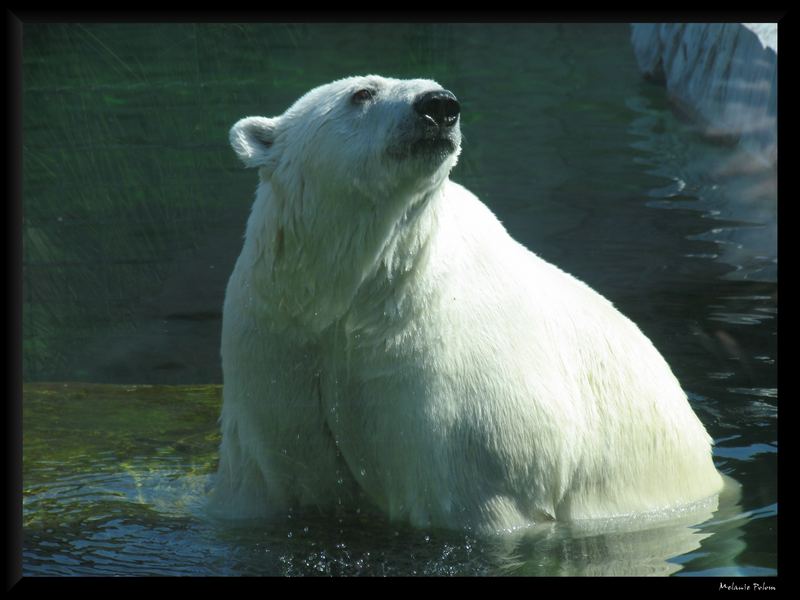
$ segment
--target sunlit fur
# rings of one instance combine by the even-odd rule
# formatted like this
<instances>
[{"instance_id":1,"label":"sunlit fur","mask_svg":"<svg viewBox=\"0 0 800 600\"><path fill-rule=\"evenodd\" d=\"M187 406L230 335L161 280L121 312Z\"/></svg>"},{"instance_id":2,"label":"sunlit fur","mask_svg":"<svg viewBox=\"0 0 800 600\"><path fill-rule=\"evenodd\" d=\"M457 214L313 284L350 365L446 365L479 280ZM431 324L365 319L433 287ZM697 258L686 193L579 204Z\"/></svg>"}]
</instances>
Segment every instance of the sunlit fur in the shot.
<instances>
[{"instance_id":1,"label":"sunlit fur","mask_svg":"<svg viewBox=\"0 0 800 600\"><path fill-rule=\"evenodd\" d=\"M222 339L224 394L220 466L212 503L216 511L231 517L266 517L294 506L349 507L359 489L391 516L419 526L468 527L481 531L510 529L545 520L600 518L663 510L715 497L723 483L711 460L711 441L665 361L637 327L588 286L541 259L512 239L491 211L469 191L448 179L461 147L458 126L451 133L457 150L446 157L401 156L417 116L410 105L417 94L442 87L430 80L399 80L370 76L343 79L310 91L280 117L243 119L230 130L232 147L247 166L259 168L260 181L241 253L226 291ZM373 100L355 104L351 96L362 87L376 91Z\"/></svg>"}]
</instances>

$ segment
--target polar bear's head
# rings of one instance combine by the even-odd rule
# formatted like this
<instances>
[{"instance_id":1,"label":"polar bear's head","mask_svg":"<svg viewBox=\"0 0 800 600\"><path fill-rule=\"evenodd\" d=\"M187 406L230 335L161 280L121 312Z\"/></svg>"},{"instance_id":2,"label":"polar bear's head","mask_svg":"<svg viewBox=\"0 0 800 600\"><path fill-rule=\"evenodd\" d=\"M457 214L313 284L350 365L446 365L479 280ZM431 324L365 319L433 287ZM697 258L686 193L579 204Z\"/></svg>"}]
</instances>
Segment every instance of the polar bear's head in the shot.
<instances>
[{"instance_id":1,"label":"polar bear's head","mask_svg":"<svg viewBox=\"0 0 800 600\"><path fill-rule=\"evenodd\" d=\"M274 188L296 193L308 186L318 195L343 197L353 195L377 199L399 194L404 196L425 191L441 184L455 164L460 151L459 104L455 96L434 81L422 79L399 80L374 76L345 78L313 89L298 100L283 114L274 118L248 117L236 123L230 131L230 141L236 153L246 166L259 168L262 181L269 181Z\"/></svg>"}]
</instances>

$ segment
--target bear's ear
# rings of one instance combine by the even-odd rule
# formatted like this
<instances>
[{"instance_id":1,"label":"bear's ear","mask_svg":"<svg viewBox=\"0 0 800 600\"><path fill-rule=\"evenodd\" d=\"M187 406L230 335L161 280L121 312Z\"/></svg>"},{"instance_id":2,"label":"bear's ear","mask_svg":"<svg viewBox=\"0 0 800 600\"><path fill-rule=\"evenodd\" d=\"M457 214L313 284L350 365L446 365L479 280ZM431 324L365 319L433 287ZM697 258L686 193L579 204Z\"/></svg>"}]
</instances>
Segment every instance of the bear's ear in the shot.
<instances>
[{"instance_id":1,"label":"bear's ear","mask_svg":"<svg viewBox=\"0 0 800 600\"><path fill-rule=\"evenodd\" d=\"M246 167L273 167L276 160L275 152L273 146L276 135L277 118L270 118L253 116L240 119L231 129L229 135L230 142L238 157L242 160Z\"/></svg>"}]
</instances>

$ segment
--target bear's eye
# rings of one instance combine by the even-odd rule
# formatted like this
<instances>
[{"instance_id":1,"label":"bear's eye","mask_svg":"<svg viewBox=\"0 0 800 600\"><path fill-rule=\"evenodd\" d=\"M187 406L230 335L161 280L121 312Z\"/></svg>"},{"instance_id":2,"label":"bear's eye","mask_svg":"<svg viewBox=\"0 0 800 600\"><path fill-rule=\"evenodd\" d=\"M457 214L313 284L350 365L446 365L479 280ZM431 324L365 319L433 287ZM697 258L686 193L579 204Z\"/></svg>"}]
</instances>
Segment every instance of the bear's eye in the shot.
<instances>
[{"instance_id":1,"label":"bear's eye","mask_svg":"<svg viewBox=\"0 0 800 600\"><path fill-rule=\"evenodd\" d=\"M360 89L353 94L351 99L354 103L358 104L362 104L370 100L374 97L373 91L368 89Z\"/></svg>"}]
</instances>

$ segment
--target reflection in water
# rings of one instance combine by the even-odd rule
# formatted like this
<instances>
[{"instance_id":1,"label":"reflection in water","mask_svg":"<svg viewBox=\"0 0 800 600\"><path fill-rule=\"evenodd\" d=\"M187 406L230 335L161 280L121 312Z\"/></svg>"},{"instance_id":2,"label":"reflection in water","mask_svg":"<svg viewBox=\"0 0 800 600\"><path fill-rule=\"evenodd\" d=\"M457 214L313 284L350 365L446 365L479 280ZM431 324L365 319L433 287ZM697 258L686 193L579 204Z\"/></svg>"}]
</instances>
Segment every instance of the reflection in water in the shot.
<instances>
[{"instance_id":1,"label":"reflection in water","mask_svg":"<svg viewBox=\"0 0 800 600\"><path fill-rule=\"evenodd\" d=\"M604 520L546 524L490 541L488 545L501 573L510 575L611 576L651 576L677 574L691 557L708 555L707 544L715 537L714 564L732 565L743 548L741 527L745 522L739 505L740 485L728 477L725 489L719 498L657 515L635 516Z\"/></svg>"},{"instance_id":2,"label":"reflection in water","mask_svg":"<svg viewBox=\"0 0 800 600\"><path fill-rule=\"evenodd\" d=\"M731 566L744 546L740 531L745 519L723 517L740 513L734 503L716 512L712 520L702 525L696 523L712 516L711 508L648 523L623 523L543 524L519 531L481 537L466 532L416 531L404 525L386 523L381 516L365 510L358 520L352 515L326 521L315 515L296 514L282 525L251 523L246 532L240 526L222 525L218 531L223 539L230 539L240 551L240 567L257 573L270 572L292 575L322 574L337 575L461 575L566 576L616 575L639 576L666 575L681 572L684 561L710 555L712 564L718 567L720 557ZM252 562L259 550L271 556L271 566ZM708 543L715 537L713 553Z\"/></svg>"},{"instance_id":3,"label":"reflection in water","mask_svg":"<svg viewBox=\"0 0 800 600\"><path fill-rule=\"evenodd\" d=\"M638 161L648 166L648 172L671 181L667 186L650 190L651 205L666 209L685 208L700 211L710 220L707 231L688 238L715 242L717 253L703 256L727 264L734 269L724 277L737 280L777 281L777 172L774 167L761 161L745 150L705 143L687 144L686 138L702 134L695 125L679 122L672 112L665 111L645 94L627 99L625 104L638 116L630 121L629 130L638 139L632 146L643 151Z\"/></svg>"}]
</instances>

